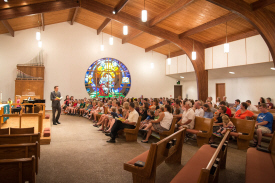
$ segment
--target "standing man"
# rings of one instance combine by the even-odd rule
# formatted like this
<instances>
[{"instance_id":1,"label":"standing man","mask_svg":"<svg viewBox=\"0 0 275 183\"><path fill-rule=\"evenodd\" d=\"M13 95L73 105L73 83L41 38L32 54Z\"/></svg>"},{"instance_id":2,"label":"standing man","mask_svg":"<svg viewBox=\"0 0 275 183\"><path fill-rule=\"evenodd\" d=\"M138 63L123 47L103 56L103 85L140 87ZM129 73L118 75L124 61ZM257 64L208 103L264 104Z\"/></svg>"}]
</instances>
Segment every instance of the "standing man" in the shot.
<instances>
[{"instance_id":1,"label":"standing man","mask_svg":"<svg viewBox=\"0 0 275 183\"><path fill-rule=\"evenodd\" d=\"M54 90L55 91L51 92L51 96L50 97L52 101L52 115L53 125L62 124L58 121L60 116L61 110L60 102L61 94L62 93L58 92L58 86L56 86L55 85ZM58 113L57 112L57 117L56 115L55 117L56 109Z\"/></svg>"}]
</instances>

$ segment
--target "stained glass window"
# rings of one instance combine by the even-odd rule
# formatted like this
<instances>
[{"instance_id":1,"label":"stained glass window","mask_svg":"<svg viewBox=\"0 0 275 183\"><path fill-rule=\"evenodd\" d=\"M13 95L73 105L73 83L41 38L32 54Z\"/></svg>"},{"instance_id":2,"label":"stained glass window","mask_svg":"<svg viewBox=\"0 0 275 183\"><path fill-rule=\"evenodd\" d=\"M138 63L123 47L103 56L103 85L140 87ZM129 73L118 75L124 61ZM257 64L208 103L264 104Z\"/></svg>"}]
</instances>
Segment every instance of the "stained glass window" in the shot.
<instances>
[{"instance_id":1,"label":"stained glass window","mask_svg":"<svg viewBox=\"0 0 275 183\"><path fill-rule=\"evenodd\" d=\"M130 90L131 84L131 78L130 73L127 67L121 62L115 59L111 58L103 58L94 62L88 69L85 76L85 84L86 90L91 98L100 97L126 97L126 96Z\"/></svg>"}]
</instances>

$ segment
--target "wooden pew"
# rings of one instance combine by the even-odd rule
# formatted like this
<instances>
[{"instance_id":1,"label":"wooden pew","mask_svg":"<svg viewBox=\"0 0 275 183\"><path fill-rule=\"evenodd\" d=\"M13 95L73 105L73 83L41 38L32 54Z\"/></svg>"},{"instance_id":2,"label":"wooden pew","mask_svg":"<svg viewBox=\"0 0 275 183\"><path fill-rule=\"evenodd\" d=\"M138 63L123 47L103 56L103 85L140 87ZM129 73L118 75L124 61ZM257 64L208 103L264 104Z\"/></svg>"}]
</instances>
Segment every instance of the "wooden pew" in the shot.
<instances>
[{"instance_id":1,"label":"wooden pew","mask_svg":"<svg viewBox=\"0 0 275 183\"><path fill-rule=\"evenodd\" d=\"M196 134L197 138L197 145L200 147L205 144L208 144L209 140L209 139L212 135L213 131L213 119L198 117L196 115L195 120L195 125L194 129L187 129L187 133L189 133ZM206 131L206 133L203 133L203 131Z\"/></svg>"},{"instance_id":2,"label":"wooden pew","mask_svg":"<svg viewBox=\"0 0 275 183\"><path fill-rule=\"evenodd\" d=\"M125 128L124 131L126 137L126 141L128 142L132 142L137 141L137 138L140 125L141 119L143 117L139 116L135 129L129 129Z\"/></svg>"},{"instance_id":3,"label":"wooden pew","mask_svg":"<svg viewBox=\"0 0 275 183\"><path fill-rule=\"evenodd\" d=\"M37 134L25 134L9 135L0 135L0 145L9 144L14 144L29 143L33 143L38 142L39 144L39 152L38 156L40 159L40 133L35 133Z\"/></svg>"},{"instance_id":4,"label":"wooden pew","mask_svg":"<svg viewBox=\"0 0 275 183\"><path fill-rule=\"evenodd\" d=\"M164 131L160 133L159 132L160 137L160 141L161 140L169 136L175 132L175 125L177 122L178 121L177 118L173 118L170 128L170 130L168 131Z\"/></svg>"},{"instance_id":5,"label":"wooden pew","mask_svg":"<svg viewBox=\"0 0 275 183\"><path fill-rule=\"evenodd\" d=\"M187 163L173 179L170 183L207 183L218 182L219 169L225 169L226 165L227 150L228 144L229 130L228 130L217 148L212 147L209 145L203 145Z\"/></svg>"},{"instance_id":6,"label":"wooden pew","mask_svg":"<svg viewBox=\"0 0 275 183\"><path fill-rule=\"evenodd\" d=\"M0 129L0 135L9 135L9 128L3 128L5 129Z\"/></svg>"},{"instance_id":7,"label":"wooden pew","mask_svg":"<svg viewBox=\"0 0 275 183\"><path fill-rule=\"evenodd\" d=\"M28 128L10 128L10 132L11 136L13 134L34 134L34 127L30 127Z\"/></svg>"},{"instance_id":8,"label":"wooden pew","mask_svg":"<svg viewBox=\"0 0 275 183\"><path fill-rule=\"evenodd\" d=\"M26 158L30 158L33 156L34 156L37 158L35 159L36 163L36 174L38 174L38 161L39 147L39 143L37 142L35 143L30 143L18 144L14 144L0 145L0 159L13 159Z\"/></svg>"},{"instance_id":9,"label":"wooden pew","mask_svg":"<svg viewBox=\"0 0 275 183\"><path fill-rule=\"evenodd\" d=\"M33 155L31 158L11 159L6 159L0 160L0 182L3 183L24 183L28 181L30 183L34 183L36 182L35 173L35 158Z\"/></svg>"},{"instance_id":10,"label":"wooden pew","mask_svg":"<svg viewBox=\"0 0 275 183\"><path fill-rule=\"evenodd\" d=\"M246 150L249 146L249 142L252 140L253 140L255 125L255 121L253 120L247 120L234 118L230 118L230 119L233 123L235 125L236 129L237 132L230 132L230 135L235 137L237 140L238 149L242 150ZM247 133L249 135L244 135L243 133Z\"/></svg>"},{"instance_id":11,"label":"wooden pew","mask_svg":"<svg viewBox=\"0 0 275 183\"><path fill-rule=\"evenodd\" d=\"M246 183L256 183L260 182L269 183L274 183L275 181L275 136L273 133L272 139L271 141L268 150L271 152L265 152L259 151L255 148L250 148L247 150L246 163L246 174L245 172L246 178Z\"/></svg>"},{"instance_id":12,"label":"wooden pew","mask_svg":"<svg viewBox=\"0 0 275 183\"><path fill-rule=\"evenodd\" d=\"M182 149L183 144L186 131L186 129L182 129L177 132L156 143L152 143L150 149L124 164L124 170L131 172L133 177L133 182L136 183L151 183L155 182L156 174L156 168L164 161L167 163L181 163ZM139 167L134 165L136 161L141 161L145 162L145 163L144 167Z\"/></svg>"}]
</instances>

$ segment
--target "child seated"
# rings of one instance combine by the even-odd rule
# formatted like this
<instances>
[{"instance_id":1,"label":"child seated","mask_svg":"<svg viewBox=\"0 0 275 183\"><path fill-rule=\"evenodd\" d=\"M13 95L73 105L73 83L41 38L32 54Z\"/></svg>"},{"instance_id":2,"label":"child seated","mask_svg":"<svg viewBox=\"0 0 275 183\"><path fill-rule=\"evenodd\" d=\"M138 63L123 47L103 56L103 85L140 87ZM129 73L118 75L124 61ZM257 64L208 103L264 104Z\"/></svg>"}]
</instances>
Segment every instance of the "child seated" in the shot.
<instances>
[{"instance_id":1,"label":"child seated","mask_svg":"<svg viewBox=\"0 0 275 183\"><path fill-rule=\"evenodd\" d=\"M148 126L148 125L150 121L150 120L154 120L155 116L154 115L154 111L152 110L148 110L147 112L148 116L143 122L142 120L139 130L140 130Z\"/></svg>"},{"instance_id":2,"label":"child seated","mask_svg":"<svg viewBox=\"0 0 275 183\"><path fill-rule=\"evenodd\" d=\"M229 128L230 130L230 132L235 132L236 130L235 126L234 125L230 120L230 118L226 115L222 114L222 116L223 126L221 127L220 128L216 133L214 131L214 135L216 135L218 137L222 137L222 135L224 135Z\"/></svg>"}]
</instances>

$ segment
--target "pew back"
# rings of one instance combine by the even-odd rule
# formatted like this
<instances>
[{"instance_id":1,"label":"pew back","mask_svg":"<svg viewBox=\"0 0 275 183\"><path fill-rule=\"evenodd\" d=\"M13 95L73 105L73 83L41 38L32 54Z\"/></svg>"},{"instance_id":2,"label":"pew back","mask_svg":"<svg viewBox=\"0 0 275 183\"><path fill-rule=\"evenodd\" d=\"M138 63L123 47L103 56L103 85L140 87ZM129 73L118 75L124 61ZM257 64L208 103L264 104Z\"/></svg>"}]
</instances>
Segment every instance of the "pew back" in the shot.
<instances>
[{"instance_id":1,"label":"pew back","mask_svg":"<svg viewBox=\"0 0 275 183\"><path fill-rule=\"evenodd\" d=\"M36 182L35 177L35 157L33 156L30 158L12 159L8 159L0 160L0 182L3 183L11 183L13 182L24 183L27 181L30 183L34 183Z\"/></svg>"},{"instance_id":2,"label":"pew back","mask_svg":"<svg viewBox=\"0 0 275 183\"><path fill-rule=\"evenodd\" d=\"M9 128L3 128L5 129L0 129L0 135L9 135Z\"/></svg>"},{"instance_id":3,"label":"pew back","mask_svg":"<svg viewBox=\"0 0 275 183\"><path fill-rule=\"evenodd\" d=\"M169 131L164 131L159 133L160 137L160 141L161 140L170 135L174 133L175 129L175 125L177 122L178 121L176 117L175 116L172 120L172 121Z\"/></svg>"},{"instance_id":4,"label":"pew back","mask_svg":"<svg viewBox=\"0 0 275 183\"><path fill-rule=\"evenodd\" d=\"M10 134L33 134L34 132L34 127L31 127L27 128L10 128Z\"/></svg>"},{"instance_id":5,"label":"pew back","mask_svg":"<svg viewBox=\"0 0 275 183\"><path fill-rule=\"evenodd\" d=\"M33 156L37 157L36 158L36 175L38 172L38 162L39 146L38 142L34 143L30 143L18 144L14 144L0 145L0 159L13 159L26 158L30 158Z\"/></svg>"},{"instance_id":6,"label":"pew back","mask_svg":"<svg viewBox=\"0 0 275 183\"><path fill-rule=\"evenodd\" d=\"M208 132L212 130L213 125L213 121L212 119L200 117L196 116L195 119L195 125L194 129L202 131L206 131Z\"/></svg>"}]
</instances>

